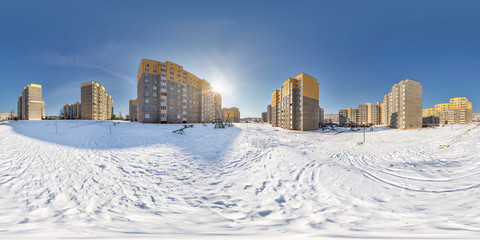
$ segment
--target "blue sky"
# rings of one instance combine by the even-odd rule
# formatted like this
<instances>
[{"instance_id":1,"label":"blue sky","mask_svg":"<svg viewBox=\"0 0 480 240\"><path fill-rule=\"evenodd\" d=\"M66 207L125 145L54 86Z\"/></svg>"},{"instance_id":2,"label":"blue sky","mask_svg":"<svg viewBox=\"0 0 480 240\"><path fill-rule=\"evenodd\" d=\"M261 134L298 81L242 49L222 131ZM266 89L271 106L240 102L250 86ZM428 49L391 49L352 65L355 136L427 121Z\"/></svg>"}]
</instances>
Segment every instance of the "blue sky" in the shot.
<instances>
[{"instance_id":1,"label":"blue sky","mask_svg":"<svg viewBox=\"0 0 480 240\"><path fill-rule=\"evenodd\" d=\"M408 77L423 84L423 106L430 107L437 103L446 102L453 97L464 96L473 102L474 112L480 112L480 13L480 1L440 1L263 1L0 1L0 112L8 112L16 107L18 96L28 83L42 84L47 114L56 115L65 103L80 101L80 83L94 81L104 85L115 101L115 112L128 113L128 100L136 98L136 75L141 58L175 62L196 75L207 80L222 93L223 107L239 106L242 117L260 116L270 102L270 94L288 78L304 72L318 79L320 86L320 104L327 113L337 113L340 108L381 100L394 84Z\"/></svg>"}]
</instances>

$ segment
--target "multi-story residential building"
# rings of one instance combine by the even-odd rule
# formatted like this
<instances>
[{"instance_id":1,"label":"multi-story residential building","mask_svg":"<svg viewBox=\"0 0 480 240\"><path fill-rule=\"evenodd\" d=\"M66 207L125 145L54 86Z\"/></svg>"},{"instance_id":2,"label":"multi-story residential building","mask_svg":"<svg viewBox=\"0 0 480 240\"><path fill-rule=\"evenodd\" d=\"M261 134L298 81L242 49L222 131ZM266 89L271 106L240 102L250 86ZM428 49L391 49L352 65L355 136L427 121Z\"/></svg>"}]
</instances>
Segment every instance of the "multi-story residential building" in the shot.
<instances>
[{"instance_id":1,"label":"multi-story residential building","mask_svg":"<svg viewBox=\"0 0 480 240\"><path fill-rule=\"evenodd\" d=\"M267 112L262 112L262 120L263 122L267 122Z\"/></svg>"},{"instance_id":2,"label":"multi-story residential building","mask_svg":"<svg viewBox=\"0 0 480 240\"><path fill-rule=\"evenodd\" d=\"M91 82L82 83L81 86L81 115L80 113L82 119L97 120L106 120L110 119L113 112L113 101L110 95L106 93L105 88L101 85L95 82L91 81Z\"/></svg>"},{"instance_id":3,"label":"multi-story residential building","mask_svg":"<svg viewBox=\"0 0 480 240\"><path fill-rule=\"evenodd\" d=\"M384 107L383 111L384 121L384 125L400 129L413 129L422 127L422 87L419 82L414 81L410 79L406 79L394 85L389 93L384 96Z\"/></svg>"},{"instance_id":4,"label":"multi-story residential building","mask_svg":"<svg viewBox=\"0 0 480 240\"><path fill-rule=\"evenodd\" d=\"M42 100L42 89L41 85L34 84L30 84L24 88L21 95L19 97L17 105L18 109L17 110L19 119L26 120L40 120L45 117L45 104Z\"/></svg>"},{"instance_id":5,"label":"multi-story residential building","mask_svg":"<svg viewBox=\"0 0 480 240\"><path fill-rule=\"evenodd\" d=\"M474 113L472 114L473 116L473 122L480 122L480 113Z\"/></svg>"},{"instance_id":6,"label":"multi-story residential building","mask_svg":"<svg viewBox=\"0 0 480 240\"><path fill-rule=\"evenodd\" d=\"M319 107L319 126L325 124L324 117L324 109Z\"/></svg>"},{"instance_id":7,"label":"multi-story residential building","mask_svg":"<svg viewBox=\"0 0 480 240\"><path fill-rule=\"evenodd\" d=\"M324 122L327 123L339 123L339 114L325 114L324 118Z\"/></svg>"},{"instance_id":8,"label":"multi-story residential building","mask_svg":"<svg viewBox=\"0 0 480 240\"><path fill-rule=\"evenodd\" d=\"M135 98L134 100L130 100L129 103L129 119L132 121L137 121L137 101Z\"/></svg>"},{"instance_id":9,"label":"multi-story residential building","mask_svg":"<svg viewBox=\"0 0 480 240\"><path fill-rule=\"evenodd\" d=\"M67 103L63 108L64 119L81 119L81 102L77 102L73 104L69 104Z\"/></svg>"},{"instance_id":10,"label":"multi-story residential building","mask_svg":"<svg viewBox=\"0 0 480 240\"><path fill-rule=\"evenodd\" d=\"M437 104L432 108L427 108L422 111L424 125L441 124L461 124L470 123L473 121L472 104L467 98L463 97L456 98L452 98L449 103L443 103Z\"/></svg>"},{"instance_id":11,"label":"multi-story residential building","mask_svg":"<svg viewBox=\"0 0 480 240\"><path fill-rule=\"evenodd\" d=\"M280 125L281 120L280 115L281 112L280 107L280 99L281 95L279 90L275 90L271 95L271 125L274 127L279 127Z\"/></svg>"},{"instance_id":12,"label":"multi-story residential building","mask_svg":"<svg viewBox=\"0 0 480 240\"><path fill-rule=\"evenodd\" d=\"M456 98L452 98L449 103L448 122L450 124L461 124L472 123L473 119L473 112L472 103L465 97L458 97Z\"/></svg>"},{"instance_id":13,"label":"multi-story residential building","mask_svg":"<svg viewBox=\"0 0 480 240\"><path fill-rule=\"evenodd\" d=\"M139 122L150 123L179 123L212 122L218 118L222 118L221 111L221 95L213 90L210 84L207 80L200 78L185 70L179 65L168 61L162 62L146 59L142 59L138 70L137 79L137 117Z\"/></svg>"},{"instance_id":14,"label":"multi-story residential building","mask_svg":"<svg viewBox=\"0 0 480 240\"><path fill-rule=\"evenodd\" d=\"M286 129L306 131L304 130L317 130L319 121L319 107L318 103L319 93L319 85L316 79L303 72L295 77L287 79L280 88L280 90L275 90L272 94L272 116L275 115L272 123L273 126L279 126Z\"/></svg>"},{"instance_id":15,"label":"multi-story residential building","mask_svg":"<svg viewBox=\"0 0 480 240\"><path fill-rule=\"evenodd\" d=\"M346 109L342 109L340 110L339 111L339 121L338 123L343 126L344 125L349 124L350 122L348 118L348 110Z\"/></svg>"},{"instance_id":16,"label":"multi-story residential building","mask_svg":"<svg viewBox=\"0 0 480 240\"><path fill-rule=\"evenodd\" d=\"M356 123L361 125L363 124L367 124L368 122L368 105L366 104L362 105L358 105L358 112L357 121Z\"/></svg>"},{"instance_id":17,"label":"multi-story residential building","mask_svg":"<svg viewBox=\"0 0 480 240\"><path fill-rule=\"evenodd\" d=\"M240 122L240 113L239 109L235 107L230 107L232 108L223 108L222 110L223 114L222 117L225 122L227 118L228 117L229 117L231 122L237 123Z\"/></svg>"},{"instance_id":18,"label":"multi-story residential building","mask_svg":"<svg viewBox=\"0 0 480 240\"><path fill-rule=\"evenodd\" d=\"M381 110L383 106L383 102L381 101L375 105L368 103L362 105L358 105L358 109L353 109L350 107L348 107L339 111L339 123L342 125L348 124L367 125L377 125L381 124Z\"/></svg>"},{"instance_id":19,"label":"multi-story residential building","mask_svg":"<svg viewBox=\"0 0 480 240\"><path fill-rule=\"evenodd\" d=\"M383 111L384 105L383 101L379 101L377 102L378 110L378 125L382 125L383 123Z\"/></svg>"},{"instance_id":20,"label":"multi-story residential building","mask_svg":"<svg viewBox=\"0 0 480 240\"><path fill-rule=\"evenodd\" d=\"M268 105L267 108L267 123L271 124L271 118L272 110L271 105Z\"/></svg>"}]
</instances>

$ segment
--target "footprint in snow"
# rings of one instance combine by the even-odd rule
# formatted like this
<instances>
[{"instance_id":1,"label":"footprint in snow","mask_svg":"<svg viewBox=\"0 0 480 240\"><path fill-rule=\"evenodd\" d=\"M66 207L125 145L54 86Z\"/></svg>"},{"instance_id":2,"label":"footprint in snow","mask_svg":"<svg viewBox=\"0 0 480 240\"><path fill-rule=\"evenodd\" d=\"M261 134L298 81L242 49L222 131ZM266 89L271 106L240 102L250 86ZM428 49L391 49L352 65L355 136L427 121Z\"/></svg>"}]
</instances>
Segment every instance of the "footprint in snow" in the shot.
<instances>
[{"instance_id":1,"label":"footprint in snow","mask_svg":"<svg viewBox=\"0 0 480 240\"><path fill-rule=\"evenodd\" d=\"M271 214L273 212L270 210L266 210L258 212L260 216L265 217Z\"/></svg>"}]
</instances>

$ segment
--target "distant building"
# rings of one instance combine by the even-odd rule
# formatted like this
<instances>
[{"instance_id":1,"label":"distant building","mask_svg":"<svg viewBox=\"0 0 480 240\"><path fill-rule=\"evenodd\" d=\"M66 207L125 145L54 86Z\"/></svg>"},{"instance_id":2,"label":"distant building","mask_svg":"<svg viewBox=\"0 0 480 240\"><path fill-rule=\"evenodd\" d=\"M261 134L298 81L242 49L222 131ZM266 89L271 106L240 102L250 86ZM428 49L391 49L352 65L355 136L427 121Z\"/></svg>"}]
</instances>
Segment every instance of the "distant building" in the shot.
<instances>
[{"instance_id":1,"label":"distant building","mask_svg":"<svg viewBox=\"0 0 480 240\"><path fill-rule=\"evenodd\" d=\"M319 126L325 124L324 117L324 109L319 107Z\"/></svg>"},{"instance_id":2,"label":"distant building","mask_svg":"<svg viewBox=\"0 0 480 240\"><path fill-rule=\"evenodd\" d=\"M472 121L476 122L480 122L480 113L474 113L471 115L473 115L472 119L473 117Z\"/></svg>"},{"instance_id":3,"label":"distant building","mask_svg":"<svg viewBox=\"0 0 480 240\"><path fill-rule=\"evenodd\" d=\"M262 120L263 122L267 122L267 112L262 112Z\"/></svg>"},{"instance_id":4,"label":"distant building","mask_svg":"<svg viewBox=\"0 0 480 240\"><path fill-rule=\"evenodd\" d=\"M272 109L271 105L268 105L267 108L267 123L271 124L271 121Z\"/></svg>"},{"instance_id":5,"label":"distant building","mask_svg":"<svg viewBox=\"0 0 480 240\"><path fill-rule=\"evenodd\" d=\"M42 100L42 89L41 85L34 84L30 84L24 88L21 95L19 97L17 105L18 115L19 119L26 120L41 120L45 115L45 104Z\"/></svg>"},{"instance_id":6,"label":"distant building","mask_svg":"<svg viewBox=\"0 0 480 240\"><path fill-rule=\"evenodd\" d=\"M326 124L331 123L337 123L338 125L339 121L339 114L325 114L324 117L324 121Z\"/></svg>"},{"instance_id":7,"label":"distant building","mask_svg":"<svg viewBox=\"0 0 480 240\"><path fill-rule=\"evenodd\" d=\"M451 124L461 124L472 123L473 119L473 114L472 109L473 111L472 103L465 97L456 97L458 98L454 98L450 99L448 117L448 123Z\"/></svg>"},{"instance_id":8,"label":"distant building","mask_svg":"<svg viewBox=\"0 0 480 240\"><path fill-rule=\"evenodd\" d=\"M137 121L137 101L135 98L134 100L130 100L129 103L129 119L132 121Z\"/></svg>"},{"instance_id":9,"label":"distant building","mask_svg":"<svg viewBox=\"0 0 480 240\"><path fill-rule=\"evenodd\" d=\"M18 116L14 113L0 113L0 121L6 121L10 119L12 119Z\"/></svg>"},{"instance_id":10,"label":"distant building","mask_svg":"<svg viewBox=\"0 0 480 240\"><path fill-rule=\"evenodd\" d=\"M287 79L280 88L280 90L275 90L271 96L272 120L272 126L278 126L286 129L306 131L307 130L317 130L319 121L319 107L318 103L319 93L319 85L316 79L303 72L295 77Z\"/></svg>"},{"instance_id":11,"label":"distant building","mask_svg":"<svg viewBox=\"0 0 480 240\"><path fill-rule=\"evenodd\" d=\"M228 116L232 122L236 123L240 122L240 113L239 109L235 107L230 107L232 108L222 108L223 116L221 116L225 122L227 118Z\"/></svg>"},{"instance_id":12,"label":"distant building","mask_svg":"<svg viewBox=\"0 0 480 240\"><path fill-rule=\"evenodd\" d=\"M427 108L422 110L423 124L425 125L448 124L460 124L471 123L473 120L472 104L467 98L463 97L459 97L450 99L449 103L443 103L437 104L432 108Z\"/></svg>"},{"instance_id":13,"label":"distant building","mask_svg":"<svg viewBox=\"0 0 480 240\"><path fill-rule=\"evenodd\" d=\"M403 129L414 129L423 127L422 116L422 94L423 88L420 83L410 79L406 79L394 85L389 93L385 95L383 103L384 105L383 112L384 120L383 124L394 128Z\"/></svg>"},{"instance_id":14,"label":"distant building","mask_svg":"<svg viewBox=\"0 0 480 240\"><path fill-rule=\"evenodd\" d=\"M103 86L95 82L87 82L81 84L81 115L80 113L82 119L97 120L107 120L111 118L113 111L113 101L111 97L105 90Z\"/></svg>"},{"instance_id":15,"label":"distant building","mask_svg":"<svg viewBox=\"0 0 480 240\"><path fill-rule=\"evenodd\" d=\"M74 104L68 104L68 103L63 107L64 119L81 119L81 102L77 102Z\"/></svg>"}]
</instances>

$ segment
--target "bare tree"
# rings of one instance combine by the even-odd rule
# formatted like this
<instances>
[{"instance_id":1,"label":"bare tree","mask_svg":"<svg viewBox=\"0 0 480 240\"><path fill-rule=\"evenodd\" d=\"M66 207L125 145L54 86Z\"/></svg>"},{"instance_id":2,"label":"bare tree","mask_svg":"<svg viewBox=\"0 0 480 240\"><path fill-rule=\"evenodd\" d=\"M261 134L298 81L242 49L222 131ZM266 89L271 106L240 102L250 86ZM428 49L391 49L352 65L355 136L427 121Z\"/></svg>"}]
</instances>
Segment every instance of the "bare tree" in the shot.
<instances>
[{"instance_id":1,"label":"bare tree","mask_svg":"<svg viewBox=\"0 0 480 240\"><path fill-rule=\"evenodd\" d=\"M124 118L122 112L123 111L119 111L119 114L118 119L120 120L124 120Z\"/></svg>"},{"instance_id":2,"label":"bare tree","mask_svg":"<svg viewBox=\"0 0 480 240\"><path fill-rule=\"evenodd\" d=\"M15 112L14 109L11 109L10 114L9 120L14 120L15 116Z\"/></svg>"}]
</instances>

